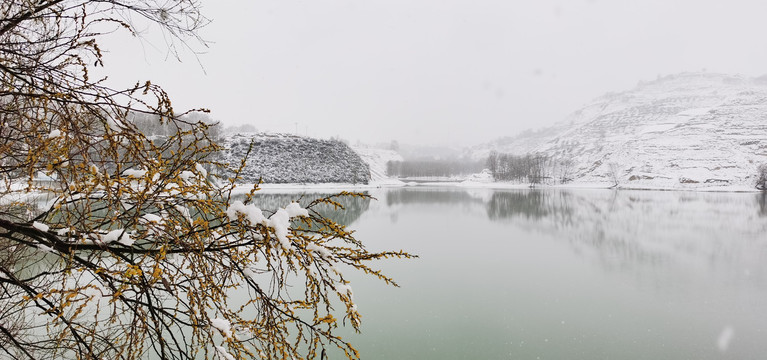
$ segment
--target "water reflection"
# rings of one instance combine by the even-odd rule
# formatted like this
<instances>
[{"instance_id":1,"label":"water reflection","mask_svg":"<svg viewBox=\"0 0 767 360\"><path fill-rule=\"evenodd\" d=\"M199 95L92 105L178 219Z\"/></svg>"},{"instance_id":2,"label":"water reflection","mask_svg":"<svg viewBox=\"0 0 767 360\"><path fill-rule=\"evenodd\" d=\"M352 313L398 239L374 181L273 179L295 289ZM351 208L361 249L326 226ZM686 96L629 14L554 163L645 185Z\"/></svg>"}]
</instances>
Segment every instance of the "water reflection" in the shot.
<instances>
[{"instance_id":1,"label":"water reflection","mask_svg":"<svg viewBox=\"0 0 767 360\"><path fill-rule=\"evenodd\" d=\"M653 286L674 286L691 279L687 271L674 271L673 269L696 269L710 275L705 281L728 281L733 275L744 281L767 285L767 270L763 265L767 259L767 194L700 193L686 192L619 191L573 191L546 190L542 191L495 191L486 206L489 220L508 222L530 231L545 232L567 241L574 252L593 259L608 270L624 272Z\"/></svg>"},{"instance_id":2,"label":"water reflection","mask_svg":"<svg viewBox=\"0 0 767 360\"><path fill-rule=\"evenodd\" d=\"M535 190L511 190L509 191L494 191L486 206L489 219L496 221L511 219L518 217L523 217L527 219L540 219L548 217L553 217L557 219L556 223L568 224L571 220L572 210L570 205L571 199L570 193L566 192L555 192Z\"/></svg>"},{"instance_id":3,"label":"water reflection","mask_svg":"<svg viewBox=\"0 0 767 360\"><path fill-rule=\"evenodd\" d=\"M473 196L467 191L457 191L452 188L407 187L409 188L398 188L387 190L385 197L387 206L425 204L435 205L442 204L454 204L481 203L484 201Z\"/></svg>"},{"instance_id":4,"label":"water reflection","mask_svg":"<svg viewBox=\"0 0 767 360\"><path fill-rule=\"evenodd\" d=\"M461 209L468 215L471 209L483 208L488 221L510 225L530 233L544 233L566 242L573 252L596 262L608 270L627 273L655 286L673 286L688 279L688 272L671 270L692 268L711 274L710 281L726 281L729 276L747 274L744 280L767 285L767 267L761 266L767 259L767 193L721 193L654 191L566 190L545 189L541 190L473 190L446 188L413 187L387 190L377 197L385 199L385 204L392 209L388 214L392 226L402 219L408 208L414 206L429 206L433 210L449 207Z\"/></svg>"},{"instance_id":5,"label":"water reflection","mask_svg":"<svg viewBox=\"0 0 767 360\"><path fill-rule=\"evenodd\" d=\"M355 197L344 196L335 198L336 201L342 205L345 209L336 209L332 206L324 204L317 205L314 209L324 216L328 217L340 224L347 226L355 222L370 206L371 199ZM311 192L287 194L262 192L257 192L253 200L257 207L264 209L277 209L283 207L294 201L298 202L304 207L316 199L330 196L336 193L329 193ZM244 195L233 199L240 200L245 199ZM362 193L367 195L367 192Z\"/></svg>"},{"instance_id":6,"label":"water reflection","mask_svg":"<svg viewBox=\"0 0 767 360\"><path fill-rule=\"evenodd\" d=\"M682 257L688 261L693 258L709 267L740 265L752 279L767 279L767 268L760 265L767 259L767 239L762 237L767 231L767 193L711 193L656 191L566 190L471 190L448 188L411 187L385 190L382 194L375 194L383 204L392 209L388 214L391 224L397 223L406 209L411 206L452 207L462 209L483 208L488 220L513 225L530 232L544 232L568 242L574 252L592 257L612 270L635 269L639 265L656 266L679 266ZM324 208L325 214L345 225L351 224L371 207L370 199L345 198L341 200L348 210L340 211ZM316 198L331 195L322 193L286 194L266 194L258 194L257 203L263 208L277 208L297 199L304 205Z\"/></svg>"},{"instance_id":7,"label":"water reflection","mask_svg":"<svg viewBox=\"0 0 767 360\"><path fill-rule=\"evenodd\" d=\"M498 190L413 187L380 191L379 199L354 226L359 238L374 247L404 249L422 255L417 261L393 263L383 269L403 285L397 291L368 283L362 276L352 278L364 318L362 336L353 339L367 359L539 359L592 359L613 358L684 359L755 358L767 351L763 339L766 334L767 307L763 300L767 295L767 223L765 194L590 190ZM733 335L725 354L718 344L720 334L730 328Z\"/></svg>"}]
</instances>

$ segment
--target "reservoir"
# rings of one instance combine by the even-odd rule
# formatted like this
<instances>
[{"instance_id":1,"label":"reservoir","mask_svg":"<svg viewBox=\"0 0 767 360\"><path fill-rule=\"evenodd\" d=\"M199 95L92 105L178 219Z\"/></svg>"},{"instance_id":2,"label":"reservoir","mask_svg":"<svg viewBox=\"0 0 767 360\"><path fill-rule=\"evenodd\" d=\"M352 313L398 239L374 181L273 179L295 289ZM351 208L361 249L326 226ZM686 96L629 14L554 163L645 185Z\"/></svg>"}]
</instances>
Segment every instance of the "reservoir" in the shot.
<instances>
[{"instance_id":1,"label":"reservoir","mask_svg":"<svg viewBox=\"0 0 767 360\"><path fill-rule=\"evenodd\" d=\"M362 315L362 334L344 328L338 332L353 343L364 359L734 359L762 358L767 352L767 199L763 193L719 193L605 190L502 190L443 187L409 187L369 191L377 200L355 201L339 220L349 226L370 250L404 250L421 256L411 260L385 260L376 265L400 284L399 289L360 274L345 273L354 289L355 300ZM279 203L301 195L261 195Z\"/></svg>"}]
</instances>

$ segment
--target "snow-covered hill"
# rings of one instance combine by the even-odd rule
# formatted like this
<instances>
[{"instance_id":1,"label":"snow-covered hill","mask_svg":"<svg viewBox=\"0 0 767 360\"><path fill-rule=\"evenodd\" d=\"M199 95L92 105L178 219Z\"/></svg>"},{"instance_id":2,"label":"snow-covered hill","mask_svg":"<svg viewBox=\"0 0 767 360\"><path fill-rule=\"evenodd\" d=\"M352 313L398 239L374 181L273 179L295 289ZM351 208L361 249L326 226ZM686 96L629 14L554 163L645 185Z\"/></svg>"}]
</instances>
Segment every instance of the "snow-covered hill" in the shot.
<instances>
[{"instance_id":1,"label":"snow-covered hill","mask_svg":"<svg viewBox=\"0 0 767 360\"><path fill-rule=\"evenodd\" d=\"M223 160L236 167L245 156L252 140L253 146L240 181L247 183L254 183L261 179L266 183L362 183L367 184L370 180L370 171L368 165L347 145L340 141L319 139L282 134L247 133L229 135L221 141L224 147Z\"/></svg>"},{"instance_id":2,"label":"snow-covered hill","mask_svg":"<svg viewBox=\"0 0 767 360\"><path fill-rule=\"evenodd\" d=\"M403 158L400 154L393 150L361 146L356 146L352 149L358 153L361 158L369 165L370 170L371 180L376 183L383 183L395 180L387 175L386 169L388 161L403 161Z\"/></svg>"},{"instance_id":3,"label":"snow-covered hill","mask_svg":"<svg viewBox=\"0 0 767 360\"><path fill-rule=\"evenodd\" d=\"M639 84L632 90L604 95L552 127L503 139L471 149L473 158L482 158L492 151L517 154L544 153L558 160L572 160L572 177L576 183L611 183L614 171L622 187L696 188L717 186L754 187L757 165L767 162L767 79L702 73L682 73Z\"/></svg>"}]
</instances>

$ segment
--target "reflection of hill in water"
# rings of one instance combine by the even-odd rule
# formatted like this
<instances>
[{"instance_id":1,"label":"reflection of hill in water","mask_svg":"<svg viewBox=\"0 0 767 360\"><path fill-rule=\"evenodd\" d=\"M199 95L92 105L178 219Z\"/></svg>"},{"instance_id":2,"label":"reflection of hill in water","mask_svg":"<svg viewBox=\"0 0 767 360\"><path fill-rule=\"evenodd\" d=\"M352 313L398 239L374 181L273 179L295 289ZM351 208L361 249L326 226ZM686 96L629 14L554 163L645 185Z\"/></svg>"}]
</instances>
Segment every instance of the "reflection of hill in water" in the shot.
<instances>
[{"instance_id":1,"label":"reflection of hill in water","mask_svg":"<svg viewBox=\"0 0 767 360\"><path fill-rule=\"evenodd\" d=\"M339 224L348 226L358 219L370 206L370 199L366 199L347 197L338 197L334 199L345 207L345 209L335 209L331 206L324 204L317 205L313 208L324 216L328 217ZM272 211L278 208L284 207L293 201L297 201L304 207L316 199L333 195L335 193L310 193L280 194L257 192L253 201L256 206L262 209ZM240 200L244 199L244 195L241 199Z\"/></svg>"},{"instance_id":2,"label":"reflection of hill in water","mask_svg":"<svg viewBox=\"0 0 767 360\"><path fill-rule=\"evenodd\" d=\"M385 202L387 206L433 205L438 206L463 206L468 215L479 207L491 221L506 223L531 232L545 233L567 242L576 252L593 259L611 270L646 275L651 272L653 281L674 281L665 276L666 270L677 267L704 272L710 271L713 277L748 275L749 279L767 285L767 237L767 194L739 193L705 193L687 192L584 190L467 190L452 188L414 188L386 189ZM370 206L370 199L341 198L347 210L333 210L325 206L321 212L344 225L353 224ZM255 201L261 209L277 209L296 199L304 206L316 198L331 195L322 193L290 194L259 193Z\"/></svg>"},{"instance_id":3,"label":"reflection of hill in water","mask_svg":"<svg viewBox=\"0 0 767 360\"><path fill-rule=\"evenodd\" d=\"M666 272L676 274L690 272L711 273L711 278L723 279L747 276L748 280L767 285L767 239L767 194L652 191L572 190L543 189L537 190L468 190L452 188L414 188L390 189L386 194L386 205L414 205L455 206L467 205L467 215L478 205L484 209L485 214L491 221L505 223L532 233L544 233L566 242L576 252L599 263L611 271L630 273L656 283L674 284L685 279L669 277Z\"/></svg>"},{"instance_id":4,"label":"reflection of hill in water","mask_svg":"<svg viewBox=\"0 0 767 360\"><path fill-rule=\"evenodd\" d=\"M604 265L613 270L640 273L639 269L645 266L657 271L671 267L684 266L703 271L715 269L718 276L747 276L752 280L767 284L767 270L763 265L767 259L767 194L586 190L571 191L551 190L496 191L486 206L490 220L510 222L528 230L547 232L567 240L577 252L592 254Z\"/></svg>"}]
</instances>

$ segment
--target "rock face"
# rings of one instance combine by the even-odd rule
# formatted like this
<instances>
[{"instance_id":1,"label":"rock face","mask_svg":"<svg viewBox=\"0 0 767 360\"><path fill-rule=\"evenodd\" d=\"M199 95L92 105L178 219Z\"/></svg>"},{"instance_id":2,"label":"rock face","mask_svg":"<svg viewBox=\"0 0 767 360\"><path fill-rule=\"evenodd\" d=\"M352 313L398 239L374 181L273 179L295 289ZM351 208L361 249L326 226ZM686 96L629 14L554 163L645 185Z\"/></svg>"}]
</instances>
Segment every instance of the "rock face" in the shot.
<instances>
[{"instance_id":1,"label":"rock face","mask_svg":"<svg viewBox=\"0 0 767 360\"><path fill-rule=\"evenodd\" d=\"M233 134L225 138L222 145L226 148L223 155L225 161L235 168L246 154L252 140L253 148L247 160L240 182L253 184L261 179L266 183L362 183L367 184L370 180L370 171L368 165L347 145L341 141L319 139L280 134L251 134Z\"/></svg>"},{"instance_id":2,"label":"rock face","mask_svg":"<svg viewBox=\"0 0 767 360\"><path fill-rule=\"evenodd\" d=\"M535 132L529 132L475 148L473 152L475 157L481 157L492 151L519 154L539 152L549 155L557 162L571 161L571 177L575 183L608 183L616 181L623 187L697 188L728 185L754 187L758 164L767 163L767 77L756 78L700 73L683 73L640 84L632 90L604 95L552 127Z\"/></svg>"}]
</instances>

